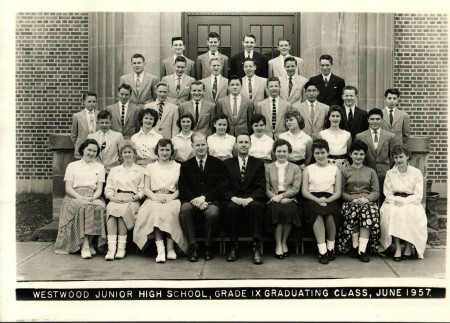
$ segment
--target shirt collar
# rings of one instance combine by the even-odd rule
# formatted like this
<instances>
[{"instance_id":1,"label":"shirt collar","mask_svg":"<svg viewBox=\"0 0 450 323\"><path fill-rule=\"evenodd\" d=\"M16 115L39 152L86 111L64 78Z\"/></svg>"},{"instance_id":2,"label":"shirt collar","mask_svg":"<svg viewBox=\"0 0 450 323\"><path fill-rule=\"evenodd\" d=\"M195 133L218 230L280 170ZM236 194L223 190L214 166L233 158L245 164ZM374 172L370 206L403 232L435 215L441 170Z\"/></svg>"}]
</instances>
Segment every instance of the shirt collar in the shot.
<instances>
[{"instance_id":1,"label":"shirt collar","mask_svg":"<svg viewBox=\"0 0 450 323\"><path fill-rule=\"evenodd\" d=\"M179 76L175 73L174 74L175 82L177 80ZM181 81L183 81L183 78L184 74L180 76Z\"/></svg>"},{"instance_id":2,"label":"shirt collar","mask_svg":"<svg viewBox=\"0 0 450 323\"><path fill-rule=\"evenodd\" d=\"M245 58L249 57L253 58L254 54L254 50L253 50L249 53L246 51L244 51L244 56Z\"/></svg>"},{"instance_id":3,"label":"shirt collar","mask_svg":"<svg viewBox=\"0 0 450 323\"><path fill-rule=\"evenodd\" d=\"M174 136L177 137L186 138L181 131L176 135ZM188 138L192 138L191 137L193 133L193 132L192 130L188 136Z\"/></svg>"},{"instance_id":4,"label":"shirt collar","mask_svg":"<svg viewBox=\"0 0 450 323\"><path fill-rule=\"evenodd\" d=\"M140 168L142 168L135 163L134 162L130 169L125 169L124 164L121 164L119 170L122 171L126 172L135 171L140 171Z\"/></svg>"},{"instance_id":5,"label":"shirt collar","mask_svg":"<svg viewBox=\"0 0 450 323\"><path fill-rule=\"evenodd\" d=\"M345 106L346 111L348 112L350 108L354 111L356 107L354 104L353 106L349 107Z\"/></svg>"},{"instance_id":6,"label":"shirt collar","mask_svg":"<svg viewBox=\"0 0 450 323\"><path fill-rule=\"evenodd\" d=\"M203 99L198 101L199 103L200 108L201 107ZM197 101L193 100L192 101L195 108L195 104Z\"/></svg>"},{"instance_id":7,"label":"shirt collar","mask_svg":"<svg viewBox=\"0 0 450 323\"><path fill-rule=\"evenodd\" d=\"M88 163L86 163L82 158L80 161L82 165L90 165L90 166L94 165L95 160L94 162L94 160Z\"/></svg>"},{"instance_id":8,"label":"shirt collar","mask_svg":"<svg viewBox=\"0 0 450 323\"><path fill-rule=\"evenodd\" d=\"M94 109L91 111L90 111L86 108L84 109L88 115L89 114L92 112L94 115L95 117L95 109Z\"/></svg>"},{"instance_id":9,"label":"shirt collar","mask_svg":"<svg viewBox=\"0 0 450 323\"><path fill-rule=\"evenodd\" d=\"M390 108L386 106L386 109L388 112L389 113L391 109ZM396 107L392 108L393 113L395 113L396 109Z\"/></svg>"},{"instance_id":10,"label":"shirt collar","mask_svg":"<svg viewBox=\"0 0 450 323\"><path fill-rule=\"evenodd\" d=\"M320 75L322 75L322 79L325 79L325 76L328 80L329 81L330 80L332 73L331 72L326 76L322 74Z\"/></svg>"},{"instance_id":11,"label":"shirt collar","mask_svg":"<svg viewBox=\"0 0 450 323\"><path fill-rule=\"evenodd\" d=\"M198 158L196 155L195 157L197 161L197 164L199 164L201 159L202 160L203 160L203 164L205 164L208 156L207 153L203 159Z\"/></svg>"},{"instance_id":12,"label":"shirt collar","mask_svg":"<svg viewBox=\"0 0 450 323\"><path fill-rule=\"evenodd\" d=\"M144 77L144 71L143 71L138 75L140 76L140 80L142 81ZM134 72L134 77L136 81L136 79L138 74Z\"/></svg>"},{"instance_id":13,"label":"shirt collar","mask_svg":"<svg viewBox=\"0 0 450 323\"><path fill-rule=\"evenodd\" d=\"M141 130L140 129L139 134L146 135L150 134L155 135L156 135L156 133L153 127L147 134L145 133L144 132L142 127Z\"/></svg>"}]
</instances>

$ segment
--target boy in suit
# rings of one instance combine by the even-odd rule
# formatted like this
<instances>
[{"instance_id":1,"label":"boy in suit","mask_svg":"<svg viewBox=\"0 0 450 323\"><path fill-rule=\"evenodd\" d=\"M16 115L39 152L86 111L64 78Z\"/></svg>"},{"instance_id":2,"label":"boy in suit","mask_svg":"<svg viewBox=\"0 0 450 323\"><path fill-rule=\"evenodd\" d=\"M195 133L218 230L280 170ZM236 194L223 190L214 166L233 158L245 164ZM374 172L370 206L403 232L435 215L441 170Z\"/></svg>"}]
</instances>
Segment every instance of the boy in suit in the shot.
<instances>
[{"instance_id":1,"label":"boy in suit","mask_svg":"<svg viewBox=\"0 0 450 323\"><path fill-rule=\"evenodd\" d=\"M243 68L246 76L242 78L242 85L241 94L252 101L254 103L264 100L268 95L266 91L266 85L267 79L259 76L255 75L256 67L256 63L250 58L246 58L244 61Z\"/></svg>"},{"instance_id":2,"label":"boy in suit","mask_svg":"<svg viewBox=\"0 0 450 323\"><path fill-rule=\"evenodd\" d=\"M407 113L398 109L399 98L400 96L400 91L397 89L387 89L384 94L385 98L386 105L384 111L383 123L381 123L381 127L386 130L394 134L397 144L407 144L410 134L410 122L409 117Z\"/></svg>"},{"instance_id":3,"label":"boy in suit","mask_svg":"<svg viewBox=\"0 0 450 323\"><path fill-rule=\"evenodd\" d=\"M186 61L186 67L184 71L185 74L195 79L196 75L195 74L195 63L184 55L185 46L184 41L182 37L172 37L172 46L173 56L167 58L162 61L161 68L161 76L160 74L161 79L166 76L175 73L176 68L175 66L177 57L184 57Z\"/></svg>"},{"instance_id":4,"label":"boy in suit","mask_svg":"<svg viewBox=\"0 0 450 323\"><path fill-rule=\"evenodd\" d=\"M119 102L112 105L106 107L106 109L111 115L111 129L118 132L122 133L123 137L128 140L132 137L131 136L138 132L140 128L138 120L138 114L140 110L134 103L130 103L129 99L132 93L132 89L130 85L126 84L121 84L118 89L118 94Z\"/></svg>"},{"instance_id":5,"label":"boy in suit","mask_svg":"<svg viewBox=\"0 0 450 323\"><path fill-rule=\"evenodd\" d=\"M279 77L281 86L280 95L281 98L293 104L297 102L301 102L304 95L304 86L309 80L300 75L296 74L298 66L297 65L297 61L295 57L289 55L284 62L285 74Z\"/></svg>"},{"instance_id":6,"label":"boy in suit","mask_svg":"<svg viewBox=\"0 0 450 323\"><path fill-rule=\"evenodd\" d=\"M92 133L96 131L98 126L96 121L98 112L95 108L96 108L97 104L97 94L92 92L84 93L82 97L85 108L81 111L74 114L72 119L71 134L71 139L74 144L75 151L74 153L75 159L81 159L81 156L78 151L80 146L87 138L88 134Z\"/></svg>"},{"instance_id":7,"label":"boy in suit","mask_svg":"<svg viewBox=\"0 0 450 323\"><path fill-rule=\"evenodd\" d=\"M216 32L209 32L207 38L207 44L209 51L203 54L198 56L196 62L196 74L197 78L202 79L208 78L212 73L212 68L209 62L214 58L219 58L223 67L221 73L226 79L228 76L228 57L218 52L218 49L220 45L220 35Z\"/></svg>"},{"instance_id":8,"label":"boy in suit","mask_svg":"<svg viewBox=\"0 0 450 323\"><path fill-rule=\"evenodd\" d=\"M175 59L175 73L164 77L160 80L168 85L168 101L178 106L182 103L190 99L190 87L191 83L195 81L195 79L185 74L186 64L186 57L180 56Z\"/></svg>"},{"instance_id":9,"label":"boy in suit","mask_svg":"<svg viewBox=\"0 0 450 323\"><path fill-rule=\"evenodd\" d=\"M227 86L228 84L228 80L220 74L222 71L222 62L220 58L214 57L209 61L209 65L212 73L211 75L201 80L201 81L205 86L205 90L204 99L212 103L216 103L218 99L226 96L228 92Z\"/></svg>"},{"instance_id":10,"label":"boy in suit","mask_svg":"<svg viewBox=\"0 0 450 323\"><path fill-rule=\"evenodd\" d=\"M352 139L353 142L357 134L367 130L369 126L368 121L367 112L357 107L356 108L356 103L358 92L355 86L350 85L344 86L342 97L344 103L343 128L351 133Z\"/></svg>"},{"instance_id":11,"label":"boy in suit","mask_svg":"<svg viewBox=\"0 0 450 323\"><path fill-rule=\"evenodd\" d=\"M179 117L179 111L178 106L167 101L168 89L168 85L163 82L159 82L156 86L156 93L157 97L156 101L150 103L145 105L143 109L149 108L154 110L158 112L158 122L154 127L155 131L163 136L163 138L170 139L172 138L180 132L180 129L177 124L177 121Z\"/></svg>"},{"instance_id":12,"label":"boy in suit","mask_svg":"<svg viewBox=\"0 0 450 323\"><path fill-rule=\"evenodd\" d=\"M266 78L268 77L268 61L266 57L261 54L254 51L256 43L256 36L250 33L243 36L243 40L242 43L245 50L242 52L235 55L231 58L231 64L230 74L239 76L241 78L245 76L243 66L245 58L250 58L254 60L256 65L256 75Z\"/></svg>"},{"instance_id":13,"label":"boy in suit","mask_svg":"<svg viewBox=\"0 0 450 323\"><path fill-rule=\"evenodd\" d=\"M300 57L291 56L289 52L291 49L290 40L283 38L278 39L278 46L277 48L280 53L280 55L268 61L268 77L280 77L285 74L285 69L284 62L287 57L293 57L297 63L297 67L295 71L295 74L304 76L303 66L304 62Z\"/></svg>"},{"instance_id":14,"label":"boy in suit","mask_svg":"<svg viewBox=\"0 0 450 323\"><path fill-rule=\"evenodd\" d=\"M146 64L144 56L138 53L132 56L131 60L131 64L133 69L133 73L128 74L121 76L119 84L129 84L132 88L132 93L129 101L137 105L138 107L143 108L144 104L151 102L155 98L154 87L158 81L156 76L151 74L144 71L145 65Z\"/></svg>"}]
</instances>

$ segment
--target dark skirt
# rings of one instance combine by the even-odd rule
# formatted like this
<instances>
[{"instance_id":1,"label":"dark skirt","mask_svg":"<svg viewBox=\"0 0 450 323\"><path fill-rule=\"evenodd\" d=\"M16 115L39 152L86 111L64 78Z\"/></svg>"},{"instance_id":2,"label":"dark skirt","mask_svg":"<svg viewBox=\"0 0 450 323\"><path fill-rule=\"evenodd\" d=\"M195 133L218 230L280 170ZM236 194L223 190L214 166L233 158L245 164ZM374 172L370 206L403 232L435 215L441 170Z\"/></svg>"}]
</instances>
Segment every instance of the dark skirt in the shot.
<instances>
[{"instance_id":1,"label":"dark skirt","mask_svg":"<svg viewBox=\"0 0 450 323\"><path fill-rule=\"evenodd\" d=\"M335 201L329 203L325 206L320 205L314 201L307 199L302 199L302 213L305 223L311 226L314 224L318 215L324 216L329 215L333 215L336 224L336 228L338 228L340 224L341 220L341 215L340 208L337 202ZM333 194L326 192L311 192L311 194L319 198L321 197L325 197L327 198L333 195Z\"/></svg>"},{"instance_id":2,"label":"dark skirt","mask_svg":"<svg viewBox=\"0 0 450 323\"><path fill-rule=\"evenodd\" d=\"M268 231L273 231L275 225L280 224L291 224L298 227L301 225L300 216L300 208L298 203L292 201L292 202L284 204L278 203L270 203L266 210L266 226Z\"/></svg>"}]
</instances>

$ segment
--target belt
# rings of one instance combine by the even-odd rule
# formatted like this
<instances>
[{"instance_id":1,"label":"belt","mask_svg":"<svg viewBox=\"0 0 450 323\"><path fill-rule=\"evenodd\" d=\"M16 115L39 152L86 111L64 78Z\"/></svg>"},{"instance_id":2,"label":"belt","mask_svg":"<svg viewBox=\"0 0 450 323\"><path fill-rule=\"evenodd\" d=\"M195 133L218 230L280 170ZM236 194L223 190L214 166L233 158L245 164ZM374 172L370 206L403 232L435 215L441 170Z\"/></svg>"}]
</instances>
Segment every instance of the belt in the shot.
<instances>
[{"instance_id":1,"label":"belt","mask_svg":"<svg viewBox=\"0 0 450 323\"><path fill-rule=\"evenodd\" d=\"M119 189L118 188L117 193L127 193L136 194L132 191L126 191Z\"/></svg>"},{"instance_id":2,"label":"belt","mask_svg":"<svg viewBox=\"0 0 450 323\"><path fill-rule=\"evenodd\" d=\"M343 154L345 155L328 155L328 158L333 159L346 159L347 157L347 155Z\"/></svg>"},{"instance_id":3,"label":"belt","mask_svg":"<svg viewBox=\"0 0 450 323\"><path fill-rule=\"evenodd\" d=\"M299 166L305 163L306 159L299 159L301 160L293 161L289 161L292 163Z\"/></svg>"},{"instance_id":4,"label":"belt","mask_svg":"<svg viewBox=\"0 0 450 323\"><path fill-rule=\"evenodd\" d=\"M170 191L167 189L162 189L158 190L152 191L153 193L166 194L173 194L174 192L175 191Z\"/></svg>"},{"instance_id":5,"label":"belt","mask_svg":"<svg viewBox=\"0 0 450 323\"><path fill-rule=\"evenodd\" d=\"M410 194L402 192L396 192L395 191L394 196L407 197L412 195L414 194Z\"/></svg>"}]
</instances>

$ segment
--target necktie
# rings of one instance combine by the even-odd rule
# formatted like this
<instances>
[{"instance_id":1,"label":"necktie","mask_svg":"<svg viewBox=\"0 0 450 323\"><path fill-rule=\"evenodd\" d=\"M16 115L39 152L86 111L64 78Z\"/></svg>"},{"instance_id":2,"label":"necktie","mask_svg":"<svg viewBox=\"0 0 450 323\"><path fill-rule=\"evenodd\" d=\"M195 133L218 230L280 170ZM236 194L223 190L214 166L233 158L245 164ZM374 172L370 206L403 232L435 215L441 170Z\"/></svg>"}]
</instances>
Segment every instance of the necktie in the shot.
<instances>
[{"instance_id":1,"label":"necktie","mask_svg":"<svg viewBox=\"0 0 450 323\"><path fill-rule=\"evenodd\" d=\"M391 127L393 123L393 109L390 109L389 116L390 122Z\"/></svg>"},{"instance_id":2,"label":"necktie","mask_svg":"<svg viewBox=\"0 0 450 323\"><path fill-rule=\"evenodd\" d=\"M374 142L378 143L378 135L376 129L374 132Z\"/></svg>"},{"instance_id":3,"label":"necktie","mask_svg":"<svg viewBox=\"0 0 450 323\"><path fill-rule=\"evenodd\" d=\"M289 91L288 96L290 96L292 89L293 85L292 81L292 77L289 77Z\"/></svg>"},{"instance_id":4,"label":"necktie","mask_svg":"<svg viewBox=\"0 0 450 323\"><path fill-rule=\"evenodd\" d=\"M95 132L96 127L95 126L94 113L95 112L91 111L89 113L89 121L88 119L89 125L88 123L89 130L91 133Z\"/></svg>"},{"instance_id":5,"label":"necktie","mask_svg":"<svg viewBox=\"0 0 450 323\"><path fill-rule=\"evenodd\" d=\"M350 108L349 110L348 119L348 123L350 129L352 127L353 117L352 108Z\"/></svg>"},{"instance_id":6,"label":"necktie","mask_svg":"<svg viewBox=\"0 0 450 323\"><path fill-rule=\"evenodd\" d=\"M237 115L237 97L234 97L234 100L232 113L233 117L236 117Z\"/></svg>"},{"instance_id":7,"label":"necktie","mask_svg":"<svg viewBox=\"0 0 450 323\"><path fill-rule=\"evenodd\" d=\"M217 91L217 78L215 75L214 80L212 92L214 101L216 99Z\"/></svg>"},{"instance_id":8,"label":"necktie","mask_svg":"<svg viewBox=\"0 0 450 323\"><path fill-rule=\"evenodd\" d=\"M101 140L101 151L102 153L105 148L106 146L106 135L103 131L102 133Z\"/></svg>"},{"instance_id":9,"label":"necktie","mask_svg":"<svg viewBox=\"0 0 450 323\"><path fill-rule=\"evenodd\" d=\"M314 122L314 118L315 114L314 109L314 104L309 105L311 106L311 110L310 115L312 124Z\"/></svg>"},{"instance_id":10,"label":"necktie","mask_svg":"<svg viewBox=\"0 0 450 323\"><path fill-rule=\"evenodd\" d=\"M328 78L326 77L325 76L324 81L325 87L327 87L328 83Z\"/></svg>"},{"instance_id":11,"label":"necktie","mask_svg":"<svg viewBox=\"0 0 450 323\"><path fill-rule=\"evenodd\" d=\"M136 88L139 96L141 85L140 74L137 74L136 83Z\"/></svg>"},{"instance_id":12,"label":"necktie","mask_svg":"<svg viewBox=\"0 0 450 323\"><path fill-rule=\"evenodd\" d=\"M158 110L159 120L161 120L163 112L163 108L164 104L165 103L161 102L158 104L159 108Z\"/></svg>"},{"instance_id":13,"label":"necktie","mask_svg":"<svg viewBox=\"0 0 450 323\"><path fill-rule=\"evenodd\" d=\"M205 171L204 170L203 161L202 158L199 163L200 163L200 166L199 167L201 172Z\"/></svg>"},{"instance_id":14,"label":"necktie","mask_svg":"<svg viewBox=\"0 0 450 323\"><path fill-rule=\"evenodd\" d=\"M275 130L276 124L276 99L273 99L272 102L273 102L272 111L272 124L273 130Z\"/></svg>"},{"instance_id":15,"label":"necktie","mask_svg":"<svg viewBox=\"0 0 450 323\"><path fill-rule=\"evenodd\" d=\"M249 79L248 84L248 86L249 98L252 99L252 86L251 79Z\"/></svg>"},{"instance_id":16,"label":"necktie","mask_svg":"<svg viewBox=\"0 0 450 323\"><path fill-rule=\"evenodd\" d=\"M242 158L242 165L240 174L241 176L241 180L243 181L245 176L246 168L246 163L245 158Z\"/></svg>"},{"instance_id":17,"label":"necktie","mask_svg":"<svg viewBox=\"0 0 450 323\"><path fill-rule=\"evenodd\" d=\"M126 105L122 104L121 113L121 123L122 127L124 127L125 117L125 106Z\"/></svg>"},{"instance_id":18,"label":"necktie","mask_svg":"<svg viewBox=\"0 0 450 323\"><path fill-rule=\"evenodd\" d=\"M176 88L177 94L179 94L181 87L181 77L178 77L177 80Z\"/></svg>"},{"instance_id":19,"label":"necktie","mask_svg":"<svg viewBox=\"0 0 450 323\"><path fill-rule=\"evenodd\" d=\"M196 124L198 124L199 118L199 102L197 101L194 103L196 104L195 113L195 120Z\"/></svg>"}]
</instances>

